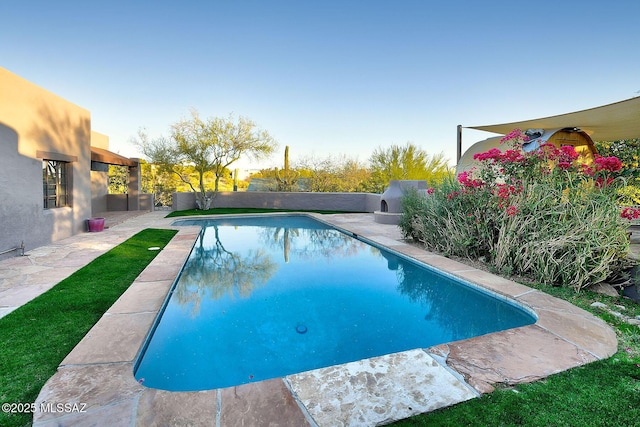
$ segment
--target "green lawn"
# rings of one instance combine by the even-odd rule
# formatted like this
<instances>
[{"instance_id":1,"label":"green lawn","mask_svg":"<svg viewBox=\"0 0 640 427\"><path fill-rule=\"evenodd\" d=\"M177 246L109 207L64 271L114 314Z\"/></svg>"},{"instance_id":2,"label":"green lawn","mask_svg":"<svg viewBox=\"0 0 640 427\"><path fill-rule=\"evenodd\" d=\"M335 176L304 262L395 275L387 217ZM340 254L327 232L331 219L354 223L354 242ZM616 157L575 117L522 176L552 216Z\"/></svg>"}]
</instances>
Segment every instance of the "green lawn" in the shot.
<instances>
[{"instance_id":1,"label":"green lawn","mask_svg":"<svg viewBox=\"0 0 640 427\"><path fill-rule=\"evenodd\" d=\"M55 373L58 366L66 356L159 252L147 250L152 246L164 247L175 234L175 230L145 229L96 259L33 300L0 319L0 403L21 403L34 402L40 390L48 379ZM31 414L8 414L0 411L0 427L31 425Z\"/></svg>"}]
</instances>

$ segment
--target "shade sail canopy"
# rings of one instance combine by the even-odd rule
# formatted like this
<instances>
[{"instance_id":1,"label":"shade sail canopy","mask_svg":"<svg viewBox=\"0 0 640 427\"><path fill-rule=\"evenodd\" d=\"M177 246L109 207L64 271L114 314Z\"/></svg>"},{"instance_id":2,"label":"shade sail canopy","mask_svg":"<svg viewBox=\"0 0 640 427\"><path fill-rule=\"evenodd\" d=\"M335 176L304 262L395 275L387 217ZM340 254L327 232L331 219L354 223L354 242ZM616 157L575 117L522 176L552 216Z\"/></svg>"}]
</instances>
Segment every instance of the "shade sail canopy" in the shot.
<instances>
[{"instance_id":1,"label":"shade sail canopy","mask_svg":"<svg viewBox=\"0 0 640 427\"><path fill-rule=\"evenodd\" d=\"M471 126L467 128L502 134L507 134L517 128L522 130L533 129L549 129L578 128L588 134L593 141L611 141L627 139L640 138L640 97L635 97L627 100L585 110L559 115L536 119L502 124L482 126Z\"/></svg>"},{"instance_id":2,"label":"shade sail canopy","mask_svg":"<svg viewBox=\"0 0 640 427\"><path fill-rule=\"evenodd\" d=\"M114 165L129 166L137 166L138 162L135 161L128 158L104 149L96 147L91 147L91 160L97 162Z\"/></svg>"}]
</instances>

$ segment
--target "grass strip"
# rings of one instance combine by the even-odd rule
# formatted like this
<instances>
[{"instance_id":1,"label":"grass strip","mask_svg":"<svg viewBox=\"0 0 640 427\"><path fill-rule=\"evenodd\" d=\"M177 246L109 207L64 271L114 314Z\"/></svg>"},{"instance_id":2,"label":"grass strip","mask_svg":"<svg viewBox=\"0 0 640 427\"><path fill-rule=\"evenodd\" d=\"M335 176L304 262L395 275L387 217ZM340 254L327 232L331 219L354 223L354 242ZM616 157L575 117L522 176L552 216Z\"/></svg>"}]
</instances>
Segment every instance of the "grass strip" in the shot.
<instances>
[{"instance_id":1,"label":"grass strip","mask_svg":"<svg viewBox=\"0 0 640 427\"><path fill-rule=\"evenodd\" d=\"M306 210L278 209L256 208L214 208L207 210L192 209L190 210L174 211L167 215L167 217L192 216L197 215L211 215L234 214L268 213L281 212L310 212L322 214L358 213L356 212L325 210Z\"/></svg>"},{"instance_id":2,"label":"grass strip","mask_svg":"<svg viewBox=\"0 0 640 427\"><path fill-rule=\"evenodd\" d=\"M153 246L164 247L178 231L173 230L145 229L97 258L33 300L0 319L0 403L33 403L45 383L55 372L60 363L100 318L103 314L120 296L159 252L147 250ZM0 412L0 426L6 427L31 425L32 414L15 414Z\"/></svg>"}]
</instances>

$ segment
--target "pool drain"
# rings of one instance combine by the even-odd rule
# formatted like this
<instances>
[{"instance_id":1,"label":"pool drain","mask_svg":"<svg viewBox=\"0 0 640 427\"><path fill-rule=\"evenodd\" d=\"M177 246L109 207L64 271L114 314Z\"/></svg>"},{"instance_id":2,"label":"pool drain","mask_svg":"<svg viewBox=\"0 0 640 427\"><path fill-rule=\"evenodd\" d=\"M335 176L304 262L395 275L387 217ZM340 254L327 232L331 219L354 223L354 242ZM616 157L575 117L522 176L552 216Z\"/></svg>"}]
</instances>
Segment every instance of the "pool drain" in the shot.
<instances>
[{"instance_id":1,"label":"pool drain","mask_svg":"<svg viewBox=\"0 0 640 427\"><path fill-rule=\"evenodd\" d=\"M300 334L302 334L306 333L308 329L307 328L306 326L302 324L298 324L296 327L296 332Z\"/></svg>"}]
</instances>

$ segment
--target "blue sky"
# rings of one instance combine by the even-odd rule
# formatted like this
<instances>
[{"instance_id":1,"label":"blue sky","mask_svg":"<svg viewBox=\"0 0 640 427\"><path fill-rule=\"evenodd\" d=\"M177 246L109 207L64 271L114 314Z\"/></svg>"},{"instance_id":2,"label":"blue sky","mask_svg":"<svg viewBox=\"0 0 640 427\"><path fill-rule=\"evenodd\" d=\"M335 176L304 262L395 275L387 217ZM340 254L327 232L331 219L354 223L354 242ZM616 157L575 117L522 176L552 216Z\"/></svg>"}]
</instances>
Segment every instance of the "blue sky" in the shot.
<instances>
[{"instance_id":1,"label":"blue sky","mask_svg":"<svg viewBox=\"0 0 640 427\"><path fill-rule=\"evenodd\" d=\"M345 155L365 162L376 148L412 142L432 154L442 152L454 164L456 125L468 126L500 123L565 113L631 98L640 92L640 34L637 29L640 4L637 0L579 1L455 1L363 0L273 1L146 1L4 0L0 5L0 66L92 112L92 129L110 136L110 150L129 156L140 155L130 141L142 127L153 137L168 134L169 125L187 116L193 107L204 117L238 115L249 117L279 140L279 154L261 164L241 162L242 168L280 165L285 144L290 146L291 161L307 156ZM465 130L464 149L491 134Z\"/></svg>"}]
</instances>

